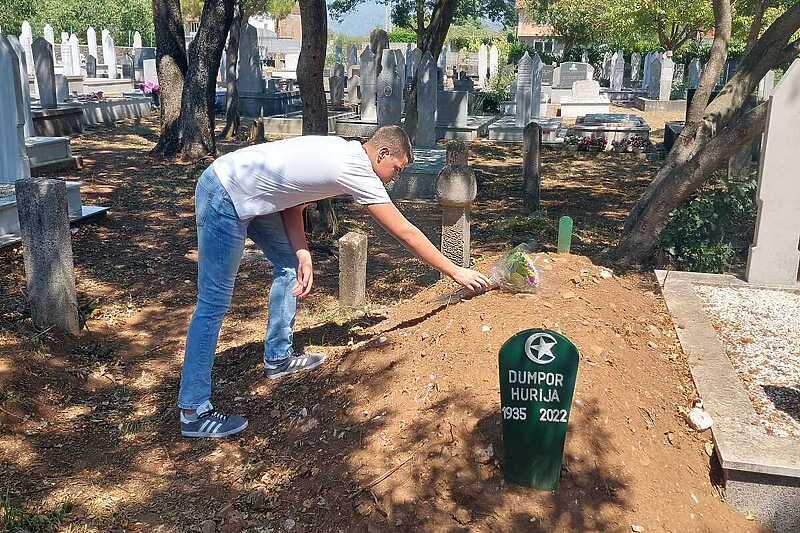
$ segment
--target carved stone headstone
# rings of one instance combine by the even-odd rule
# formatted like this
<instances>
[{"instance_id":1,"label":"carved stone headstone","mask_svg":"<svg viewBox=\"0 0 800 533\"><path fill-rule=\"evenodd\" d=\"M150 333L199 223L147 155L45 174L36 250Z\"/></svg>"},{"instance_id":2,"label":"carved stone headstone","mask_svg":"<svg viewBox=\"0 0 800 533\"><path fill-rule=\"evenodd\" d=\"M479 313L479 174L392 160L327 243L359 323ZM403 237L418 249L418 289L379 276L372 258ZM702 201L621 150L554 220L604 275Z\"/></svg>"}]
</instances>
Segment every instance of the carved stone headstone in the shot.
<instances>
[{"instance_id":1,"label":"carved stone headstone","mask_svg":"<svg viewBox=\"0 0 800 533\"><path fill-rule=\"evenodd\" d=\"M515 125L518 127L524 127L530 120L533 115L531 107L532 97L533 61L526 51L518 63L517 70L516 108Z\"/></svg>"},{"instance_id":2,"label":"carved stone headstone","mask_svg":"<svg viewBox=\"0 0 800 533\"><path fill-rule=\"evenodd\" d=\"M340 63L335 63L332 74L329 79L330 97L332 107L337 108L343 106L344 96L344 88L345 82L344 65Z\"/></svg>"},{"instance_id":3,"label":"carved stone headstone","mask_svg":"<svg viewBox=\"0 0 800 533\"><path fill-rule=\"evenodd\" d=\"M33 44L33 51L37 84L39 95L40 104L43 109L52 109L57 107L56 88L55 82L54 61L52 48L52 44L44 38L36 38Z\"/></svg>"},{"instance_id":4,"label":"carved stone headstone","mask_svg":"<svg viewBox=\"0 0 800 533\"><path fill-rule=\"evenodd\" d=\"M398 94L401 101L401 111L404 105L404 90L406 83L405 72L406 74L406 60L401 50L397 49L394 50L395 56L397 75L397 85L395 89Z\"/></svg>"},{"instance_id":5,"label":"carved stone headstone","mask_svg":"<svg viewBox=\"0 0 800 533\"><path fill-rule=\"evenodd\" d=\"M62 71L63 75L68 76L73 75L73 70L72 52L69 41L69 36L66 32L62 32L60 47Z\"/></svg>"},{"instance_id":6,"label":"carved stone headstone","mask_svg":"<svg viewBox=\"0 0 800 533\"><path fill-rule=\"evenodd\" d=\"M461 141L450 141L447 146L447 161L452 162L445 165L436 180L436 197L442 209L441 248L442 254L459 266L469 267L471 262L470 257L470 210L477 193L477 184L474 173L470 167L466 164L468 157L466 144Z\"/></svg>"},{"instance_id":7,"label":"carved stone headstone","mask_svg":"<svg viewBox=\"0 0 800 533\"><path fill-rule=\"evenodd\" d=\"M538 53L535 53L531 61L531 104L530 102L531 117L539 117L541 113L540 114L542 92L541 88L542 84L542 73L543 63Z\"/></svg>"},{"instance_id":8,"label":"carved stone headstone","mask_svg":"<svg viewBox=\"0 0 800 533\"><path fill-rule=\"evenodd\" d=\"M388 48L383 51L382 63L382 68L376 82L377 106L377 122L379 126L390 125L399 125L401 120L402 106L402 94L398 93L399 81L395 56L394 52Z\"/></svg>"},{"instance_id":9,"label":"carved stone headstone","mask_svg":"<svg viewBox=\"0 0 800 533\"><path fill-rule=\"evenodd\" d=\"M641 60L641 56L638 52L634 52L631 57L631 70L630 79L633 83L639 81L640 77Z\"/></svg>"},{"instance_id":10,"label":"carved stone headstone","mask_svg":"<svg viewBox=\"0 0 800 533\"><path fill-rule=\"evenodd\" d=\"M134 66L134 61L132 57L126 52L123 56L121 65L122 73L122 79L128 79L133 80L135 79Z\"/></svg>"},{"instance_id":11,"label":"carved stone headstone","mask_svg":"<svg viewBox=\"0 0 800 533\"><path fill-rule=\"evenodd\" d=\"M654 99L659 99L661 83L662 81L661 67L662 65L661 58L657 57L650 62L648 86L647 89L649 98Z\"/></svg>"},{"instance_id":12,"label":"carved stone headstone","mask_svg":"<svg viewBox=\"0 0 800 533\"><path fill-rule=\"evenodd\" d=\"M21 23L21 32L19 38L20 43L22 46L26 57L25 57L28 70L28 75L34 75L35 71L32 49L33 38L31 24L26 20Z\"/></svg>"},{"instance_id":13,"label":"carved stone headstone","mask_svg":"<svg viewBox=\"0 0 800 533\"><path fill-rule=\"evenodd\" d=\"M97 61L95 56L88 55L86 59L86 76L90 78L95 78L97 75Z\"/></svg>"},{"instance_id":14,"label":"carved stone headstone","mask_svg":"<svg viewBox=\"0 0 800 533\"><path fill-rule=\"evenodd\" d=\"M488 64L488 48L485 43L482 43L479 48L478 55L478 82L481 87L486 87L487 80Z\"/></svg>"},{"instance_id":15,"label":"carved stone headstone","mask_svg":"<svg viewBox=\"0 0 800 533\"><path fill-rule=\"evenodd\" d=\"M0 183L12 183L16 180L30 176L30 169L25 147L25 119L24 98L22 92L22 79L20 75L20 64L14 48L6 37L0 35L0 70L3 74L0 78L0 105L3 111L0 115ZM27 86L27 74L25 80Z\"/></svg>"},{"instance_id":16,"label":"carved stone headstone","mask_svg":"<svg viewBox=\"0 0 800 533\"><path fill-rule=\"evenodd\" d=\"M800 263L800 252L797 245L800 240L800 189L797 182L797 173L787 169L796 169L798 164L798 147L800 143L800 97L800 59L795 59L780 81L770 99L766 127L763 137L758 189L758 210L754 241L749 254L746 272L747 281L751 283L794 286L798 283L798 267Z\"/></svg>"},{"instance_id":17,"label":"carved stone headstone","mask_svg":"<svg viewBox=\"0 0 800 533\"><path fill-rule=\"evenodd\" d=\"M625 67L625 62L623 54L621 52L617 52L612 57L611 63L610 88L613 91L619 91L622 89Z\"/></svg>"},{"instance_id":18,"label":"carved stone headstone","mask_svg":"<svg viewBox=\"0 0 800 533\"><path fill-rule=\"evenodd\" d=\"M69 99L70 95L68 80L66 76L61 74L55 75L55 80L56 100L59 105L65 102Z\"/></svg>"},{"instance_id":19,"label":"carved stone headstone","mask_svg":"<svg viewBox=\"0 0 800 533\"><path fill-rule=\"evenodd\" d=\"M77 35L76 37L74 33L70 35L69 42L70 56L72 63L71 71L73 75L81 75L81 58Z\"/></svg>"},{"instance_id":20,"label":"carved stone headstone","mask_svg":"<svg viewBox=\"0 0 800 533\"><path fill-rule=\"evenodd\" d=\"M49 24L45 24L43 28L43 38L50 43L51 47L55 45L55 40L53 27Z\"/></svg>"},{"instance_id":21,"label":"carved stone headstone","mask_svg":"<svg viewBox=\"0 0 800 533\"><path fill-rule=\"evenodd\" d=\"M370 49L373 53L375 58L375 74L376 78L380 74L382 66L381 66L383 54L383 50L388 49L389 47L389 40L387 32L381 28L377 28L372 30L369 37L370 43Z\"/></svg>"},{"instance_id":22,"label":"carved stone headstone","mask_svg":"<svg viewBox=\"0 0 800 533\"><path fill-rule=\"evenodd\" d=\"M687 84L688 88L693 89L697 89L702 70L701 64L699 58L695 58L689 63L688 72L688 79Z\"/></svg>"},{"instance_id":23,"label":"carved stone headstone","mask_svg":"<svg viewBox=\"0 0 800 533\"><path fill-rule=\"evenodd\" d=\"M347 89L347 101L350 106L355 106L361 103L361 87L360 76L354 73L355 71L351 69L351 73L348 78Z\"/></svg>"},{"instance_id":24,"label":"carved stone headstone","mask_svg":"<svg viewBox=\"0 0 800 533\"><path fill-rule=\"evenodd\" d=\"M360 116L363 121L377 121L376 82L377 81L375 56L370 48L365 48L360 57L360 74L361 96L361 111Z\"/></svg>"},{"instance_id":25,"label":"carved stone headstone","mask_svg":"<svg viewBox=\"0 0 800 533\"><path fill-rule=\"evenodd\" d=\"M357 48L355 44L351 44L349 48L348 58L347 59L348 67L354 65L358 65L358 53Z\"/></svg>"},{"instance_id":26,"label":"carved stone headstone","mask_svg":"<svg viewBox=\"0 0 800 533\"><path fill-rule=\"evenodd\" d=\"M686 65L679 63L674 64L673 83L677 83L681 84L684 82L685 66Z\"/></svg>"},{"instance_id":27,"label":"carved stone headstone","mask_svg":"<svg viewBox=\"0 0 800 533\"><path fill-rule=\"evenodd\" d=\"M418 121L415 143L416 148L433 148L436 144L436 120L437 106L436 65L430 52L426 51L421 58L417 72L418 80L417 98L418 114Z\"/></svg>"},{"instance_id":28,"label":"carved stone headstone","mask_svg":"<svg viewBox=\"0 0 800 533\"><path fill-rule=\"evenodd\" d=\"M605 52L603 58L601 74L601 79L607 80L610 79L611 68L612 52Z\"/></svg>"},{"instance_id":29,"label":"carved stone headstone","mask_svg":"<svg viewBox=\"0 0 800 533\"><path fill-rule=\"evenodd\" d=\"M156 84L158 84L157 68L156 59L147 59L143 61L143 82L145 83L150 82Z\"/></svg>"},{"instance_id":30,"label":"carved stone headstone","mask_svg":"<svg viewBox=\"0 0 800 533\"><path fill-rule=\"evenodd\" d=\"M265 87L258 45L258 36L257 29L248 23L243 25L240 33L239 56L239 72L237 82L238 90L243 93L252 94L250 95L263 93Z\"/></svg>"},{"instance_id":31,"label":"carved stone headstone","mask_svg":"<svg viewBox=\"0 0 800 533\"><path fill-rule=\"evenodd\" d=\"M87 38L88 56L93 56L97 60L99 58L98 54L97 45L96 32L93 27L89 26L87 30ZM96 65L96 60L95 64Z\"/></svg>"},{"instance_id":32,"label":"carved stone headstone","mask_svg":"<svg viewBox=\"0 0 800 533\"><path fill-rule=\"evenodd\" d=\"M33 137L34 133L31 109L30 87L28 81L28 71L27 60L24 49L18 39L13 36L8 36L7 38L17 57L17 62L19 70L19 84L18 95L21 100L21 104L20 108L23 114L24 122L24 138Z\"/></svg>"},{"instance_id":33,"label":"carved stone headstone","mask_svg":"<svg viewBox=\"0 0 800 533\"><path fill-rule=\"evenodd\" d=\"M117 79L118 75L117 70L117 65L115 48L113 38L108 30L104 29L101 34L102 38L102 42L103 60L106 65L109 79Z\"/></svg>"},{"instance_id":34,"label":"carved stone headstone","mask_svg":"<svg viewBox=\"0 0 800 533\"><path fill-rule=\"evenodd\" d=\"M499 53L498 49L494 43L489 50L489 74L490 78L496 76L499 68Z\"/></svg>"},{"instance_id":35,"label":"carved stone headstone","mask_svg":"<svg viewBox=\"0 0 800 533\"><path fill-rule=\"evenodd\" d=\"M569 62L562 62L559 68L559 81L558 88L571 89L572 85L575 81L584 80L588 78L588 69L589 65L587 63Z\"/></svg>"},{"instance_id":36,"label":"carved stone headstone","mask_svg":"<svg viewBox=\"0 0 800 533\"><path fill-rule=\"evenodd\" d=\"M142 47L142 40L141 35L139 31L135 31L133 35L132 42L132 48L137 49L141 49Z\"/></svg>"},{"instance_id":37,"label":"carved stone headstone","mask_svg":"<svg viewBox=\"0 0 800 533\"><path fill-rule=\"evenodd\" d=\"M672 83L674 75L675 65L671 58L664 55L660 59L660 81L659 86L658 99L662 101L669 101L671 97Z\"/></svg>"},{"instance_id":38,"label":"carved stone headstone","mask_svg":"<svg viewBox=\"0 0 800 533\"><path fill-rule=\"evenodd\" d=\"M553 85L554 78L554 74L556 67L552 65L542 64L542 85Z\"/></svg>"}]
</instances>

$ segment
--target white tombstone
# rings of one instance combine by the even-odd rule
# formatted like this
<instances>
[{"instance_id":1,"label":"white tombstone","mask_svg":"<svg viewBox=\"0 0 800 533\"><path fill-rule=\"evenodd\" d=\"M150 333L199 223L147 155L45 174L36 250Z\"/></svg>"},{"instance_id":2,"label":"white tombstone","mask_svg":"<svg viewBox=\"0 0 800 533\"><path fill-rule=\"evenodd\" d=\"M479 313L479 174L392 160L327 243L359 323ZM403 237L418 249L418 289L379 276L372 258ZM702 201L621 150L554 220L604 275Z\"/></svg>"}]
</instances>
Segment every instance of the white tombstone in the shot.
<instances>
[{"instance_id":1,"label":"white tombstone","mask_svg":"<svg viewBox=\"0 0 800 533\"><path fill-rule=\"evenodd\" d=\"M798 282L798 268L800 264L800 252L797 245L800 240L800 187L797 180L797 172L788 170L798 168L798 147L800 143L800 72L800 59L796 59L782 78L770 99L766 125L763 136L760 162L758 192L758 210L754 241L748 257L746 276L748 282L761 284L795 286Z\"/></svg>"},{"instance_id":2,"label":"white tombstone","mask_svg":"<svg viewBox=\"0 0 800 533\"><path fill-rule=\"evenodd\" d=\"M0 116L0 183L13 183L18 179L30 177L29 163L25 147L25 122L22 96L20 91L21 83L19 75L20 69L16 53L6 37L0 35L0 72L4 73L0 78L0 105L4 111Z\"/></svg>"},{"instance_id":3,"label":"white tombstone","mask_svg":"<svg viewBox=\"0 0 800 533\"><path fill-rule=\"evenodd\" d=\"M62 32L61 35L60 51L61 55L62 75L67 76L72 75L72 71L73 65L71 55L71 50L69 42L69 34L66 32Z\"/></svg>"},{"instance_id":4,"label":"white tombstone","mask_svg":"<svg viewBox=\"0 0 800 533\"><path fill-rule=\"evenodd\" d=\"M101 35L102 42L103 60L107 67L108 77L110 79L117 79L117 67L114 43L113 39L108 30L104 29Z\"/></svg>"},{"instance_id":5,"label":"white tombstone","mask_svg":"<svg viewBox=\"0 0 800 533\"><path fill-rule=\"evenodd\" d=\"M489 74L490 78L496 76L499 68L499 52L495 44L492 44L489 50Z\"/></svg>"},{"instance_id":6,"label":"white tombstone","mask_svg":"<svg viewBox=\"0 0 800 533\"><path fill-rule=\"evenodd\" d=\"M600 85L598 81L591 79L575 81L572 85L571 94L568 96L561 96L560 105L561 116L567 118L574 118L589 114L604 113L609 113L610 100L606 94L600 94Z\"/></svg>"},{"instance_id":7,"label":"white tombstone","mask_svg":"<svg viewBox=\"0 0 800 533\"><path fill-rule=\"evenodd\" d=\"M758 88L758 98L761 100L766 100L773 94L775 86L775 74L773 70L769 70L765 75L759 83Z\"/></svg>"},{"instance_id":8,"label":"white tombstone","mask_svg":"<svg viewBox=\"0 0 800 533\"><path fill-rule=\"evenodd\" d=\"M34 132L31 109L30 86L28 82L28 73L27 58L20 42L14 36L8 36L7 38L10 44L16 53L19 70L19 79L20 83L19 90L19 94L22 101L22 108L24 120L24 137L26 138L34 136Z\"/></svg>"},{"instance_id":9,"label":"white tombstone","mask_svg":"<svg viewBox=\"0 0 800 533\"><path fill-rule=\"evenodd\" d=\"M43 37L52 45L50 46L55 46L54 30L52 26L48 24L43 27Z\"/></svg>"},{"instance_id":10,"label":"white tombstone","mask_svg":"<svg viewBox=\"0 0 800 533\"><path fill-rule=\"evenodd\" d=\"M702 70L701 64L699 58L695 58L689 63L688 70L688 76L687 87L691 89L696 89L698 86L700 77Z\"/></svg>"},{"instance_id":11,"label":"white tombstone","mask_svg":"<svg viewBox=\"0 0 800 533\"><path fill-rule=\"evenodd\" d=\"M479 48L478 55L478 82L481 87L486 87L488 64L488 48L486 44L482 43Z\"/></svg>"},{"instance_id":12,"label":"white tombstone","mask_svg":"<svg viewBox=\"0 0 800 533\"><path fill-rule=\"evenodd\" d=\"M81 58L77 35L71 34L69 39L70 57L72 62L71 71L73 75L80 75L81 71Z\"/></svg>"},{"instance_id":13,"label":"white tombstone","mask_svg":"<svg viewBox=\"0 0 800 533\"><path fill-rule=\"evenodd\" d=\"M658 99L662 101L668 101L671 99L672 85L673 77L674 79L675 64L667 54L663 54L660 59L661 64L659 89L658 94Z\"/></svg>"},{"instance_id":14,"label":"white tombstone","mask_svg":"<svg viewBox=\"0 0 800 533\"><path fill-rule=\"evenodd\" d=\"M156 63L156 59L144 59L143 62L143 83L151 82L158 85L158 80Z\"/></svg>"},{"instance_id":15,"label":"white tombstone","mask_svg":"<svg viewBox=\"0 0 800 533\"><path fill-rule=\"evenodd\" d=\"M28 71L28 75L34 75L35 71L32 49L33 38L31 24L26 20L21 23L21 31L19 39L20 43L23 48L26 58L25 57Z\"/></svg>"},{"instance_id":16,"label":"white tombstone","mask_svg":"<svg viewBox=\"0 0 800 533\"><path fill-rule=\"evenodd\" d=\"M142 47L142 41L141 34L137 31L135 31L133 36L132 43L132 48L137 49L141 49Z\"/></svg>"},{"instance_id":17,"label":"white tombstone","mask_svg":"<svg viewBox=\"0 0 800 533\"><path fill-rule=\"evenodd\" d=\"M96 32L93 27L89 26L87 30L87 39L88 55L93 56L97 60L99 59L97 47Z\"/></svg>"},{"instance_id":18,"label":"white tombstone","mask_svg":"<svg viewBox=\"0 0 800 533\"><path fill-rule=\"evenodd\" d=\"M649 53L645 56L643 64L642 85L643 90L648 88L650 81L650 71L651 65L653 58L653 53Z\"/></svg>"}]
</instances>

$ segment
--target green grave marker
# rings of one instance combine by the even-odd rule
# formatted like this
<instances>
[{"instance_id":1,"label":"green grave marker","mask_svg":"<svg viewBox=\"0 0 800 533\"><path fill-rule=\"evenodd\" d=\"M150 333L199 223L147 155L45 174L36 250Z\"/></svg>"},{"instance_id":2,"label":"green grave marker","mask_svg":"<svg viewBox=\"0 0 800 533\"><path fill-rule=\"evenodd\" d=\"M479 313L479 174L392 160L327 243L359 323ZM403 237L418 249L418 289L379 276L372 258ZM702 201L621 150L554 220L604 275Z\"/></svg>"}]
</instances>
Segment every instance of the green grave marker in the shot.
<instances>
[{"instance_id":1,"label":"green grave marker","mask_svg":"<svg viewBox=\"0 0 800 533\"><path fill-rule=\"evenodd\" d=\"M569 339L554 331L542 329L529 329L513 336L503 345L499 353L499 369L502 417L503 421L504 477L507 482L533 487L540 490L553 491L559 484L561 464L579 359L578 351Z\"/></svg>"},{"instance_id":2,"label":"green grave marker","mask_svg":"<svg viewBox=\"0 0 800 533\"><path fill-rule=\"evenodd\" d=\"M559 220L558 238L557 249L557 253L570 253L573 228L573 220L568 216L562 216Z\"/></svg>"}]
</instances>

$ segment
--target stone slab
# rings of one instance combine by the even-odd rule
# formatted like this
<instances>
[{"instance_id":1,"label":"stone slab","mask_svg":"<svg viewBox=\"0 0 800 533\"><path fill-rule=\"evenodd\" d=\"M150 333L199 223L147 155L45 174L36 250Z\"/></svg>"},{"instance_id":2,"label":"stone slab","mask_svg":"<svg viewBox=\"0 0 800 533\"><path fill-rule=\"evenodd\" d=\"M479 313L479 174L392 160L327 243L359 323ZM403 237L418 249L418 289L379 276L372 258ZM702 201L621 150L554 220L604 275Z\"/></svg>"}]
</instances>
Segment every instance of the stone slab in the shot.
<instances>
[{"instance_id":1,"label":"stone slab","mask_svg":"<svg viewBox=\"0 0 800 533\"><path fill-rule=\"evenodd\" d=\"M0 249L18 244L21 242L18 217L16 207L16 200L14 199L10 202L5 199L0 199ZM80 216L74 216L70 213L70 224L76 224L104 215L109 209L108 207L94 206L80 206L81 212ZM70 212L73 208L70 204Z\"/></svg>"},{"instance_id":2,"label":"stone slab","mask_svg":"<svg viewBox=\"0 0 800 533\"><path fill-rule=\"evenodd\" d=\"M639 89L623 89L616 92L606 88L601 88L601 94L606 95L612 103L623 102L633 102L638 97L646 97L647 91Z\"/></svg>"},{"instance_id":3,"label":"stone slab","mask_svg":"<svg viewBox=\"0 0 800 533\"><path fill-rule=\"evenodd\" d=\"M82 90L76 91L79 94L89 94L98 92L102 92L105 97L112 96L119 96L123 93L134 89L134 84L132 80L128 79L89 78L82 79ZM72 90L72 83L69 88Z\"/></svg>"},{"instance_id":4,"label":"stone slab","mask_svg":"<svg viewBox=\"0 0 800 533\"><path fill-rule=\"evenodd\" d=\"M523 142L523 128L517 127L515 123L515 117L507 115L500 118L488 127L488 134L489 140L508 142ZM559 143L562 137L561 118L537 118L531 120L542 126L542 144L552 144Z\"/></svg>"},{"instance_id":5,"label":"stone slab","mask_svg":"<svg viewBox=\"0 0 800 533\"><path fill-rule=\"evenodd\" d=\"M570 132L580 137L591 137L600 134L608 141L607 149L611 148L610 142L622 140L635 136L649 138L650 128L642 118L636 115L617 113L610 113L606 114L588 114L578 118L575 125Z\"/></svg>"},{"instance_id":6,"label":"stone slab","mask_svg":"<svg viewBox=\"0 0 800 533\"><path fill-rule=\"evenodd\" d=\"M462 127L452 126L437 126L436 130L438 139L459 140L474 140L488 136L488 130L489 126L499 119L500 115L490 116L475 116L471 115L467 117L466 126Z\"/></svg>"},{"instance_id":7,"label":"stone slab","mask_svg":"<svg viewBox=\"0 0 800 533\"><path fill-rule=\"evenodd\" d=\"M437 176L444 166L446 154L446 150L442 149L413 149L414 161L406 167L397 179L391 182L386 186L391 198L397 200L431 200L435 199L435 184Z\"/></svg>"},{"instance_id":8,"label":"stone slab","mask_svg":"<svg viewBox=\"0 0 800 533\"><path fill-rule=\"evenodd\" d=\"M298 111L293 113L264 117L263 118L265 133L274 135L293 136L297 136L302 135L302 112ZM328 112L328 129L329 133L336 133L336 120L343 119L351 119L356 117L356 113L352 112Z\"/></svg>"},{"instance_id":9,"label":"stone slab","mask_svg":"<svg viewBox=\"0 0 800 533\"><path fill-rule=\"evenodd\" d=\"M686 100L660 100L641 97L637 97L632 101L637 109L647 112L672 112L685 114L686 110Z\"/></svg>"},{"instance_id":10,"label":"stone slab","mask_svg":"<svg viewBox=\"0 0 800 533\"><path fill-rule=\"evenodd\" d=\"M573 101L572 97L564 96L561 100L559 108L560 116L566 118L575 118L590 114L594 114L609 113L610 102L607 97L602 97L595 101Z\"/></svg>"},{"instance_id":11,"label":"stone slab","mask_svg":"<svg viewBox=\"0 0 800 533\"><path fill-rule=\"evenodd\" d=\"M714 421L711 429L717 455L725 477L725 499L740 511L753 513L760 523L777 531L797 531L800 527L800 445L797 440L767 435L757 423L757 416L746 392L730 362L704 309L703 302L693 291L693 284L771 288L775 287L749 284L731 275L703 274L657 270L655 274L672 317L682 348L687 355L689 367L696 387Z\"/></svg>"},{"instance_id":12,"label":"stone slab","mask_svg":"<svg viewBox=\"0 0 800 533\"><path fill-rule=\"evenodd\" d=\"M124 98L100 101L82 102L80 105L83 111L83 121L84 125L93 126L101 125L112 126L119 120L141 118L149 115L152 111L152 99L148 96L132 98Z\"/></svg>"},{"instance_id":13,"label":"stone slab","mask_svg":"<svg viewBox=\"0 0 800 533\"><path fill-rule=\"evenodd\" d=\"M335 134L339 136L350 138L368 138L378 129L378 125L376 121L368 121L357 119L346 119L342 120L337 120L335 126Z\"/></svg>"}]
</instances>

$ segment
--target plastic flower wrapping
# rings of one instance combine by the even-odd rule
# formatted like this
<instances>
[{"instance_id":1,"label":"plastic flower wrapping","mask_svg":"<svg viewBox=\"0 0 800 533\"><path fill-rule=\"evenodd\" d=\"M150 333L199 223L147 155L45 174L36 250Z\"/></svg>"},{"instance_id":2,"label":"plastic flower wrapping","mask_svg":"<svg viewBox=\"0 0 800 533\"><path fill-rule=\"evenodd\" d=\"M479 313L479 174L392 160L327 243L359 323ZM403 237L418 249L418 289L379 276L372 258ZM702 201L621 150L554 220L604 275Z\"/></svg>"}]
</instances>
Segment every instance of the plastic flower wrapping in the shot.
<instances>
[{"instance_id":1,"label":"plastic flower wrapping","mask_svg":"<svg viewBox=\"0 0 800 533\"><path fill-rule=\"evenodd\" d=\"M449 302L456 302L474 295L496 289L501 289L509 292L520 293L531 293L535 291L541 282L538 270L535 265L536 258L529 244L521 244L507 252L492 266L489 278L492 284L488 289L475 292L469 289L463 288L443 295L433 300L433 303L441 304Z\"/></svg>"},{"instance_id":2,"label":"plastic flower wrapping","mask_svg":"<svg viewBox=\"0 0 800 533\"><path fill-rule=\"evenodd\" d=\"M528 244L521 244L509 251L492 267L490 279L499 287L510 292L534 292L540 282L539 274L535 264L535 257Z\"/></svg>"}]
</instances>

